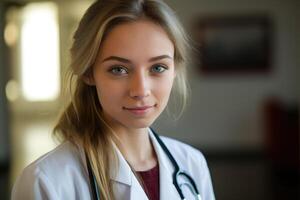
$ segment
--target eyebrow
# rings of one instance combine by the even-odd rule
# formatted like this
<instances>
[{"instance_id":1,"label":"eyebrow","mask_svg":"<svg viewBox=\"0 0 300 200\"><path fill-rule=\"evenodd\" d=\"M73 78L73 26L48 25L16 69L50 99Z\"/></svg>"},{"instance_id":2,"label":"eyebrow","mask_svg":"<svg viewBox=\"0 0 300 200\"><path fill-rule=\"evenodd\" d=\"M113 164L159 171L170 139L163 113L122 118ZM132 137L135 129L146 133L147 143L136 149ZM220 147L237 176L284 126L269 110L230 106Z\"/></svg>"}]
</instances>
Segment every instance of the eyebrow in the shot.
<instances>
[{"instance_id":1,"label":"eyebrow","mask_svg":"<svg viewBox=\"0 0 300 200\"><path fill-rule=\"evenodd\" d=\"M125 63L133 63L128 59L117 56L110 56L106 58L102 61L102 63L108 61L113 60ZM170 60L174 59L170 56L168 55L161 55L159 56L153 57L148 60L148 62L152 62L163 59L172 59Z\"/></svg>"}]
</instances>

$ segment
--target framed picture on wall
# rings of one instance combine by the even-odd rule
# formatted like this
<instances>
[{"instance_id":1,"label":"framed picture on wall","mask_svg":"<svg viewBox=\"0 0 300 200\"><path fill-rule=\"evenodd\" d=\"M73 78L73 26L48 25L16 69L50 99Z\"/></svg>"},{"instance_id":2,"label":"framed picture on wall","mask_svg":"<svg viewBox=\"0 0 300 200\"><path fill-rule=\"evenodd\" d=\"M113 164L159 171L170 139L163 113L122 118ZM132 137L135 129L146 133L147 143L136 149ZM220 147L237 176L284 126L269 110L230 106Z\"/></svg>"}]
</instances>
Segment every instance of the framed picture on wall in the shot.
<instances>
[{"instance_id":1,"label":"framed picture on wall","mask_svg":"<svg viewBox=\"0 0 300 200\"><path fill-rule=\"evenodd\" d=\"M269 71L271 63L270 64L271 54L271 27L269 18L265 16L220 16L218 17L202 17L198 19L195 26L194 37L198 49L196 58L200 60L200 68L203 73L237 73L256 72L260 73Z\"/></svg>"}]
</instances>

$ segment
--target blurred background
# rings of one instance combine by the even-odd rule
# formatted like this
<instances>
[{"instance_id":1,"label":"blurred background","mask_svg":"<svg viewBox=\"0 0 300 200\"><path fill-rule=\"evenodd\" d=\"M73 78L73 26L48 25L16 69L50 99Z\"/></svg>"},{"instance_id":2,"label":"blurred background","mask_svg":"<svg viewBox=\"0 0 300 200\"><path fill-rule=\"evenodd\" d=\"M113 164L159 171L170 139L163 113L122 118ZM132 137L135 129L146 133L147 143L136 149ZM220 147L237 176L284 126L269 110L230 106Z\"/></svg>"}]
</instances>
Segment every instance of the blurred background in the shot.
<instances>
[{"instance_id":1,"label":"blurred background","mask_svg":"<svg viewBox=\"0 0 300 200\"><path fill-rule=\"evenodd\" d=\"M201 150L207 158L217 199L224 200L248 200L299 199L299 140L300 54L300 0L167 0L166 2L174 9L186 28L193 42L193 60L189 67L189 77L192 95L186 111L180 120L175 122L164 113L154 125L161 134L176 138L188 143ZM60 91L69 62L69 50L73 34L79 20L93 0L49 0L45 1L27 0L1 0L0 5L0 199L9 199L12 185L25 166L58 145L51 135L51 131L57 117L64 104L64 99Z\"/></svg>"}]
</instances>

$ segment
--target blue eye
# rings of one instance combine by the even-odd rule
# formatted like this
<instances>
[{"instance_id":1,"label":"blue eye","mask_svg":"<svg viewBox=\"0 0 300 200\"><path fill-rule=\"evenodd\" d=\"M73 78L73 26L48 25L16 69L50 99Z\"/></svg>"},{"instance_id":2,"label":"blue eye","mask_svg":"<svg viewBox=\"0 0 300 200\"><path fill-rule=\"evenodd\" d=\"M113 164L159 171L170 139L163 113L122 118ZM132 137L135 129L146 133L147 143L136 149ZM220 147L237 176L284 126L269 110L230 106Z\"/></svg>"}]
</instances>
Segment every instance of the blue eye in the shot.
<instances>
[{"instance_id":1,"label":"blue eye","mask_svg":"<svg viewBox=\"0 0 300 200\"><path fill-rule=\"evenodd\" d=\"M151 72L157 73L161 73L165 71L166 69L167 71L167 67L163 65L159 64L157 64L153 66L152 65Z\"/></svg>"},{"instance_id":2,"label":"blue eye","mask_svg":"<svg viewBox=\"0 0 300 200\"><path fill-rule=\"evenodd\" d=\"M126 68L121 66L115 66L113 67L108 71L115 75L121 75L129 73L128 72Z\"/></svg>"}]
</instances>

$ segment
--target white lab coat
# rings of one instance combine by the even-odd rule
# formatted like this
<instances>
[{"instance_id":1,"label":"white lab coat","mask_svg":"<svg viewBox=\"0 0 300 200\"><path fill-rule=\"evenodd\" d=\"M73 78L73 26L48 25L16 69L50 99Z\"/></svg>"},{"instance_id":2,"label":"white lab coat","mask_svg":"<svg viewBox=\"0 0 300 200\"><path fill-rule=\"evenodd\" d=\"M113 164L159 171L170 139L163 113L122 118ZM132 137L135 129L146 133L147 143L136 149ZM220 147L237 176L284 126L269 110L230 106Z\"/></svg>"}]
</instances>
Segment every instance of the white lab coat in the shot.
<instances>
[{"instance_id":1,"label":"white lab coat","mask_svg":"<svg viewBox=\"0 0 300 200\"><path fill-rule=\"evenodd\" d=\"M14 185L12 192L12 200L39 200L43 199L56 200L87 200L91 199L91 189L85 160L85 156L82 148L76 146L69 142L65 142L30 165L26 167ZM163 141L173 155L181 169L189 173L195 181L201 196L203 200L213 200L215 199L209 171L204 157L199 151L190 146L170 138L165 137L161 137ZM116 149L119 162L119 169L111 169L118 172L115 177L111 172L111 180L113 184L114 193L117 200L148 200L147 196L135 176L131 169L118 149ZM173 184L172 174L174 170L173 166L169 159L149 129L149 134L157 155L159 164L160 196L160 200L180 200L180 196ZM195 198L187 187L182 187L187 200L194 200Z\"/></svg>"}]
</instances>

